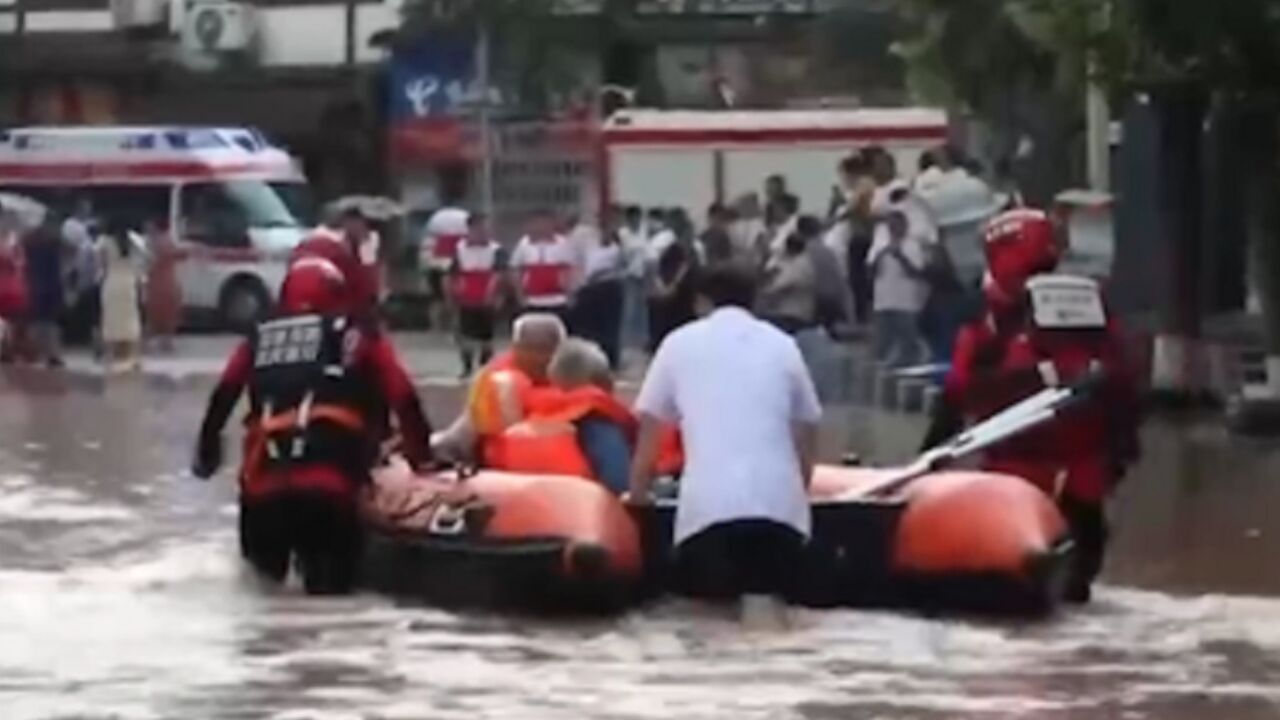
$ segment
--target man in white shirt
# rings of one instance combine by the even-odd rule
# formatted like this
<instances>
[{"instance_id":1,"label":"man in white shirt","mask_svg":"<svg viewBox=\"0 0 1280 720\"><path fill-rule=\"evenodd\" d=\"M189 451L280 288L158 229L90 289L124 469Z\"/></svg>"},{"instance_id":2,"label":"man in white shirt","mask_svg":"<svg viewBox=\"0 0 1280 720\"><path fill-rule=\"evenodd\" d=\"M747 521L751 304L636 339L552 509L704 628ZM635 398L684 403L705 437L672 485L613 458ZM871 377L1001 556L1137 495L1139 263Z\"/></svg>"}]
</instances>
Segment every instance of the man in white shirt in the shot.
<instances>
[{"instance_id":1,"label":"man in white shirt","mask_svg":"<svg viewBox=\"0 0 1280 720\"><path fill-rule=\"evenodd\" d=\"M649 498L660 427L665 423L677 423L684 443L686 462L681 480L675 530L678 582L684 591L703 597L744 599L744 614L764 599L787 597L812 524L807 489L813 468L821 410L812 381L797 346L788 335L751 315L755 291L752 275L744 268L727 263L711 267L701 280L699 301L708 315L673 332L658 348L635 404L642 424L630 484L632 502L643 503Z\"/></svg>"},{"instance_id":2,"label":"man in white shirt","mask_svg":"<svg viewBox=\"0 0 1280 720\"><path fill-rule=\"evenodd\" d=\"M891 367L903 367L923 361L927 355L919 329L919 318L928 300L930 288L925 275L928 258L925 243L912 226L906 212L894 209L888 215L882 227L877 229L877 236L867 260L873 284L873 330L876 361Z\"/></svg>"}]
</instances>

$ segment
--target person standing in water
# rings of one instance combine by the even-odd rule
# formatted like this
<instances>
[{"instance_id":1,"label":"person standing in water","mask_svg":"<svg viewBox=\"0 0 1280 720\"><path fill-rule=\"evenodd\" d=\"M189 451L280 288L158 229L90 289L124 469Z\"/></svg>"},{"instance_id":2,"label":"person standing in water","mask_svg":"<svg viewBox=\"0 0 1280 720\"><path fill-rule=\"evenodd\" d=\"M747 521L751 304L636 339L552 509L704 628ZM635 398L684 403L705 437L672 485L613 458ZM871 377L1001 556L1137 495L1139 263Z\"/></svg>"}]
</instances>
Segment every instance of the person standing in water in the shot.
<instances>
[{"instance_id":1,"label":"person standing in water","mask_svg":"<svg viewBox=\"0 0 1280 720\"><path fill-rule=\"evenodd\" d=\"M329 261L312 255L292 263L282 286L278 317L258 325L233 353L211 397L200 430L192 473L201 480L214 476L222 462L222 430L245 388L249 393L249 411L240 479L240 544L243 557L267 579L283 582L295 556L308 594L344 594L354 587L363 547L363 524L359 515L358 493L370 482L369 471L379 454L388 408L397 419L407 461L416 468L430 461L429 425L409 376L399 361L387 335L360 321L352 311L365 298L353 296L339 268Z\"/></svg>"},{"instance_id":2,"label":"person standing in water","mask_svg":"<svg viewBox=\"0 0 1280 720\"><path fill-rule=\"evenodd\" d=\"M650 501L663 425L677 424L684 443L685 465L680 485L675 530L677 582L685 592L698 597L741 600L744 623L786 623L782 604L795 589L796 574L812 524L807 490L814 468L821 407L811 378L794 339L751 314L755 299L754 274L729 262L711 266L699 282L699 306L706 316L673 332L658 349L635 402L641 425L630 480L630 500L642 504Z\"/></svg>"},{"instance_id":3,"label":"person standing in water","mask_svg":"<svg viewBox=\"0 0 1280 720\"><path fill-rule=\"evenodd\" d=\"M961 430L967 421L980 421L1048 387L1065 387L1091 374L1100 377L1094 395L1050 423L986 450L983 469L1024 478L1055 499L1070 528L1075 544L1064 593L1069 602L1086 603L1092 598L1092 585L1102 568L1107 541L1106 500L1140 454L1140 413L1136 386L1117 324L1108 317L1097 285L1089 280L1054 274L1062 252L1051 220L1042 210L1017 209L995 217L985 231L984 246L988 268L984 285L985 315L961 330L944 393L924 445L931 448ZM1062 298L1064 280L1069 291L1072 322L1055 327L1055 298Z\"/></svg>"}]
</instances>

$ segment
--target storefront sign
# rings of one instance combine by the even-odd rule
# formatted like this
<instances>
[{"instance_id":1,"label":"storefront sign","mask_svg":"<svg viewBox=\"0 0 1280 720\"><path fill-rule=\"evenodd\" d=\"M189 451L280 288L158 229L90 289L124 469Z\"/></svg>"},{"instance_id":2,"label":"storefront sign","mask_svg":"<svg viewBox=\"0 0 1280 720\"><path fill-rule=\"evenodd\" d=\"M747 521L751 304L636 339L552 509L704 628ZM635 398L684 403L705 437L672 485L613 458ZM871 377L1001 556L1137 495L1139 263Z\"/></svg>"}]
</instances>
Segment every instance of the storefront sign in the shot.
<instances>
[{"instance_id":1,"label":"storefront sign","mask_svg":"<svg viewBox=\"0 0 1280 720\"><path fill-rule=\"evenodd\" d=\"M823 5L830 4L824 0L637 0L634 11L639 15L757 15L774 13L799 15L817 13Z\"/></svg>"},{"instance_id":2,"label":"storefront sign","mask_svg":"<svg viewBox=\"0 0 1280 720\"><path fill-rule=\"evenodd\" d=\"M392 159L396 163L411 161L425 162L462 159L473 153L473 133L468 133L459 117L474 102L475 68L474 45L470 38L447 35L425 37L412 47L399 50L393 55L390 72L389 109Z\"/></svg>"}]
</instances>

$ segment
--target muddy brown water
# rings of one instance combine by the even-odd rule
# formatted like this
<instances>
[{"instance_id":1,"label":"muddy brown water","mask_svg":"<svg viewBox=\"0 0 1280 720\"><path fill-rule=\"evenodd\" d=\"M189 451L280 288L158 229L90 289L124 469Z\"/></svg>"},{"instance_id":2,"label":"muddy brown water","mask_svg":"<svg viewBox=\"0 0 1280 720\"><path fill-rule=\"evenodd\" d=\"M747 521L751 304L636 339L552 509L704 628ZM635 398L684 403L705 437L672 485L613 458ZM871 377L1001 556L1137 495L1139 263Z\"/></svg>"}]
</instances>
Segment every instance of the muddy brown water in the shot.
<instances>
[{"instance_id":1,"label":"muddy brown water","mask_svg":"<svg viewBox=\"0 0 1280 720\"><path fill-rule=\"evenodd\" d=\"M922 618L905 612L801 612L796 630L782 635L745 636L728 617L675 600L607 620L546 622L512 617L450 614L373 595L321 601L262 586L242 569L235 554L234 490L227 474L205 485L184 472L206 391L197 383L132 380L102 382L33 373L0 380L0 712L6 720L67 718L174 719L626 718L834 719L839 718L1242 719L1280 716L1280 445L1235 443L1210 422L1148 427L1146 459L1116 501L1116 548L1097 604L1038 623ZM834 409L823 441L830 456L852 444L872 459L904 459L919 437L919 419ZM456 392L429 391L429 409L438 420L457 404Z\"/></svg>"}]
</instances>

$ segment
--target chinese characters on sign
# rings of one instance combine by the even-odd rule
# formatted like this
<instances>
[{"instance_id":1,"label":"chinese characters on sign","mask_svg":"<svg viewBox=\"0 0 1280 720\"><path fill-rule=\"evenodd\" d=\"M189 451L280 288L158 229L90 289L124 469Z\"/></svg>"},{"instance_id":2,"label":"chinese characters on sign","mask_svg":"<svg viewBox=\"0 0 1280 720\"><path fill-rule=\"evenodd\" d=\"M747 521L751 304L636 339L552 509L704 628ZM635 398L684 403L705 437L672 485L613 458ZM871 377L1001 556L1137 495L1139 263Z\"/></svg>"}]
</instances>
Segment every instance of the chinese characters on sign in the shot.
<instances>
[{"instance_id":1,"label":"chinese characters on sign","mask_svg":"<svg viewBox=\"0 0 1280 720\"><path fill-rule=\"evenodd\" d=\"M314 322L303 324L292 323L282 326L271 324L264 326L260 332L255 360L255 367L264 368L280 365L316 362L319 358L323 336L320 319L316 318Z\"/></svg>"}]
</instances>

